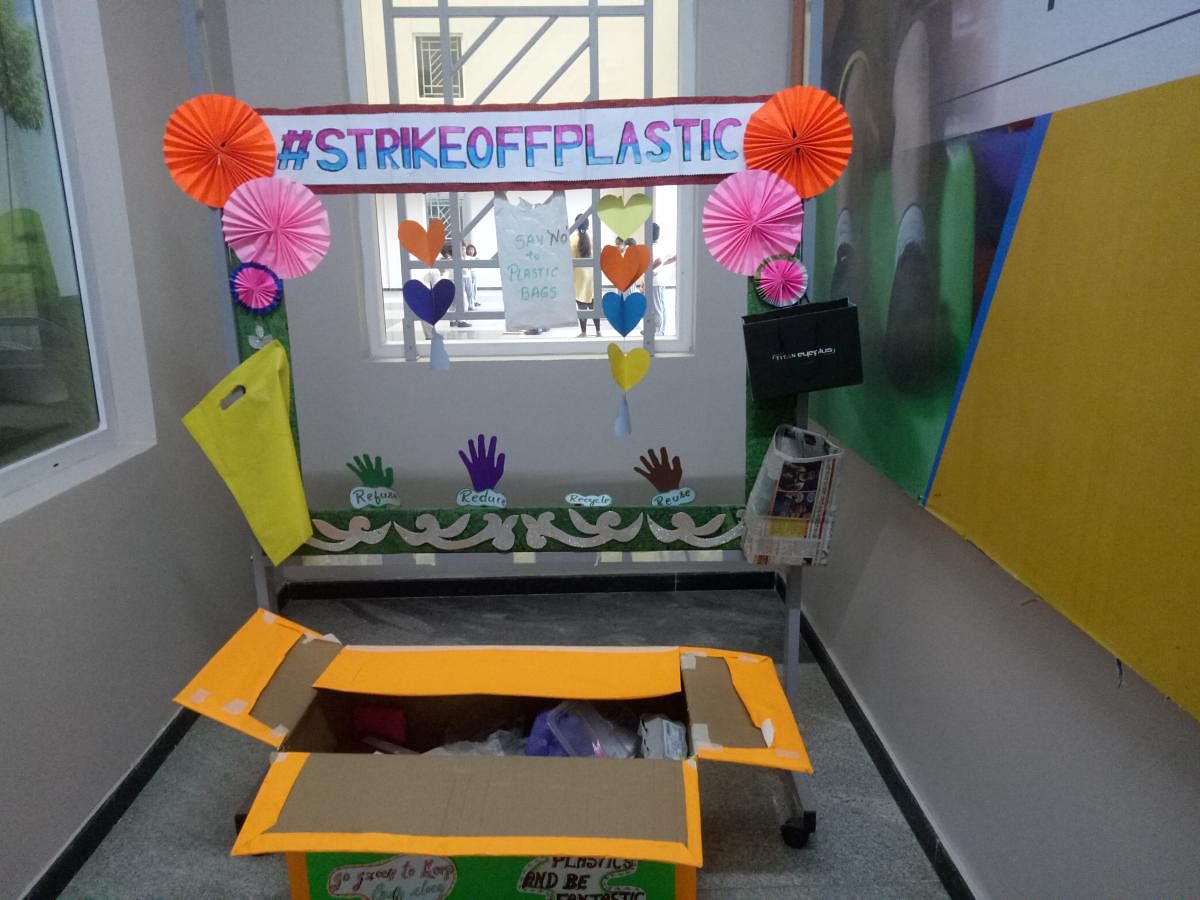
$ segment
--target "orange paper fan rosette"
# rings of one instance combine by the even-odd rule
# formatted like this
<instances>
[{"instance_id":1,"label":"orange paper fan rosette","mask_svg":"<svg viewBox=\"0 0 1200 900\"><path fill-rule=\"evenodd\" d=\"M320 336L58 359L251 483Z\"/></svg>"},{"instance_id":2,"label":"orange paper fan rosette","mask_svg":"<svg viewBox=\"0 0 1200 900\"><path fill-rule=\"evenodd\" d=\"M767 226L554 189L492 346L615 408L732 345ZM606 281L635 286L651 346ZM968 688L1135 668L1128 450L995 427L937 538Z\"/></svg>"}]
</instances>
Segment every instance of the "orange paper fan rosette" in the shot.
<instances>
[{"instance_id":1,"label":"orange paper fan rosette","mask_svg":"<svg viewBox=\"0 0 1200 900\"><path fill-rule=\"evenodd\" d=\"M852 131L848 117L842 105L826 91L811 86L796 86L779 91L750 116L744 132L743 146L747 168L771 171L788 181L804 199L816 196L833 184L844 170L852 151Z\"/></svg>"},{"instance_id":2,"label":"orange paper fan rosette","mask_svg":"<svg viewBox=\"0 0 1200 900\"><path fill-rule=\"evenodd\" d=\"M167 168L177 185L193 199L213 207L222 207L235 187L251 179L273 175L275 165L274 140L264 121L253 108L234 98L216 94L199 95L179 106L168 120L163 139L163 152Z\"/></svg>"}]
</instances>

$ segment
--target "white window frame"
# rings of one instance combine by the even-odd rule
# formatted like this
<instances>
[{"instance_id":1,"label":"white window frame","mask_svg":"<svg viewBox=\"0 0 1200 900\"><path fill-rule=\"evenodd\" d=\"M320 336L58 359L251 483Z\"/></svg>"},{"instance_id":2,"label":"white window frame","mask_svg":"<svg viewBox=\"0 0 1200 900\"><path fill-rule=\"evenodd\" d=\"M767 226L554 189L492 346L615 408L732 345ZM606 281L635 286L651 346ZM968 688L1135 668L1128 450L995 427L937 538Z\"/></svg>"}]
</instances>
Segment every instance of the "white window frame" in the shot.
<instances>
[{"instance_id":1,"label":"white window frame","mask_svg":"<svg viewBox=\"0 0 1200 900\"><path fill-rule=\"evenodd\" d=\"M370 358L390 362L426 360L429 344L406 309L403 343L389 342L386 337L385 304L379 244L383 208L373 194L356 197L364 277L364 313ZM643 346L652 354L690 355L694 352L695 310L699 298L686 254L694 252L695 243L683 240L689 224L698 229L700 220L697 187L679 185L676 279L677 334L673 337L657 337L651 332L643 335ZM590 40L596 39L598 18L608 15L639 15L652 21L654 0L628 5L600 5L600 0L589 0L588 5L525 7L450 7L448 0L428 0L422 7L397 7L396 13L438 22L442 36L450 35L449 19L467 16L501 17L508 13L524 16L587 16L590 22ZM526 338L506 341L468 340L447 344L455 360L520 358L527 359L604 357L611 335L600 340ZM342 0L351 103L368 103L366 66L360 0ZM696 47L696 0L678 0L678 84L681 97L694 94ZM458 305L463 302L463 271L466 266L456 250L455 259L439 262L439 267L449 269L456 286L456 299L448 318L458 316ZM644 50L644 96L653 96L653 37L651 28L646 28ZM592 260L574 262L593 267L598 309L601 280L598 240L593 240L596 250ZM407 280L412 267L407 253L401 255L401 281ZM589 52L592 85L598 84L596 53ZM395 199L404 213L412 195L398 194ZM647 271L645 293L649 299L653 290L653 271ZM593 235L599 234L599 223L593 210ZM392 80L390 103L398 102ZM641 189L654 201L654 187ZM593 207L602 192L593 188ZM443 77L444 102L451 103L455 98L446 95ZM460 222L453 232L463 233Z\"/></svg>"},{"instance_id":2,"label":"white window frame","mask_svg":"<svg viewBox=\"0 0 1200 900\"><path fill-rule=\"evenodd\" d=\"M97 0L34 0L33 4L63 184L97 404L98 428L0 468L0 523L102 473L156 444L152 403L113 108L101 30Z\"/></svg>"}]
</instances>

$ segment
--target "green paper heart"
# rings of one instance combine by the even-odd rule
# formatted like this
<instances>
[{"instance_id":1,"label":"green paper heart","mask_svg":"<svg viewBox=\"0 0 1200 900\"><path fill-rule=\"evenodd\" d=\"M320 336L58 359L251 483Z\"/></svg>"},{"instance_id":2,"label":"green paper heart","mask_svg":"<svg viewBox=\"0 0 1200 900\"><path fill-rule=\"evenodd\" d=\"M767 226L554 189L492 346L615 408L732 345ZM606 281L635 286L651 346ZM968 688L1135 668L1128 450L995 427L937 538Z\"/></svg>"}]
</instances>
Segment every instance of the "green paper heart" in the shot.
<instances>
[{"instance_id":1,"label":"green paper heart","mask_svg":"<svg viewBox=\"0 0 1200 900\"><path fill-rule=\"evenodd\" d=\"M616 195L607 195L601 198L597 206L597 212L602 222L606 225L620 238L627 239L634 236L637 231L650 216L652 205L648 197L641 192L625 200Z\"/></svg>"}]
</instances>

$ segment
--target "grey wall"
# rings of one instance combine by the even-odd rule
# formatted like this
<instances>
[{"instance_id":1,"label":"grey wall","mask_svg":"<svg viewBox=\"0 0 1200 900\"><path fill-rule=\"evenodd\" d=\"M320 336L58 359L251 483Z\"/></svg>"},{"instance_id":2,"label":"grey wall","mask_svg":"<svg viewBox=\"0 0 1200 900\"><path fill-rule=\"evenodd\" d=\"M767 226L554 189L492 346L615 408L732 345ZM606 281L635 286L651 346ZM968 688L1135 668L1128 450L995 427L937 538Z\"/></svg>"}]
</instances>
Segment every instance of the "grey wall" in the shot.
<instances>
[{"instance_id":1,"label":"grey wall","mask_svg":"<svg viewBox=\"0 0 1200 900\"><path fill-rule=\"evenodd\" d=\"M1127 668L1121 675L1113 657L852 453L842 477L831 564L804 574L803 603L815 629L974 891L981 897L1143 897L1196 896L1200 884L1200 725Z\"/></svg>"},{"instance_id":2,"label":"grey wall","mask_svg":"<svg viewBox=\"0 0 1200 900\"><path fill-rule=\"evenodd\" d=\"M696 355L658 356L646 381L630 394L634 432L632 438L617 438L611 428L619 397L605 359L456 360L447 373L432 373L427 364L369 360L363 314L364 278L355 197L324 197L334 236L328 256L314 272L287 285L302 460L310 504L344 504L351 481L343 465L353 454L369 450L395 460L398 490L405 505L451 505L464 479L455 451L468 436L482 431L499 434L508 462L502 487L512 503L560 505L566 491L607 492L619 503L646 503L648 487L631 471L641 451L664 443L683 457L686 484L694 488L702 502L740 502L743 496L744 368L739 316L744 310L744 281L714 264L694 227L689 251L697 286ZM300 0L281 18L268 3L237 3L228 7L235 84L237 95L254 105L290 106L344 102L349 99L340 4L321 0ZM767 93L785 85L788 69L788 4L763 2L760 15L747 17L732 31L718 4L703 3L698 25L698 92Z\"/></svg>"},{"instance_id":3,"label":"grey wall","mask_svg":"<svg viewBox=\"0 0 1200 900\"><path fill-rule=\"evenodd\" d=\"M190 96L178 2L102 1L102 28L114 102L158 439L156 446L76 488L0 524L0 604L4 619L0 642L0 896L18 896L47 865L175 714L170 698L254 607L249 562L249 535L232 500L178 419L226 370L218 294L214 296L206 210L176 190L162 166L160 146L163 125L175 106ZM119 210L88 210L94 220L121 214Z\"/></svg>"}]
</instances>

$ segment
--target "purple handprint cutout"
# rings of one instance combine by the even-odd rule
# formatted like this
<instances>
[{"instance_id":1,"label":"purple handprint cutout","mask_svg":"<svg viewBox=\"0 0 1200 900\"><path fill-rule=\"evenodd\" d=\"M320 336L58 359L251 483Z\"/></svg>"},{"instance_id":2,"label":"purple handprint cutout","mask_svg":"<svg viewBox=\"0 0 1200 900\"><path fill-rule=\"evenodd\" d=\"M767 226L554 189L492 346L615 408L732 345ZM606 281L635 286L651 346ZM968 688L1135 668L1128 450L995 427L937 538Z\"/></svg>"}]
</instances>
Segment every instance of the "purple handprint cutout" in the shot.
<instances>
[{"instance_id":1,"label":"purple handprint cutout","mask_svg":"<svg viewBox=\"0 0 1200 900\"><path fill-rule=\"evenodd\" d=\"M474 491L478 492L495 489L504 473L505 453L496 454L497 437L492 435L485 454L485 438L483 434L478 434L477 445L468 440L467 450L469 455L461 449L457 452L467 470Z\"/></svg>"}]
</instances>

